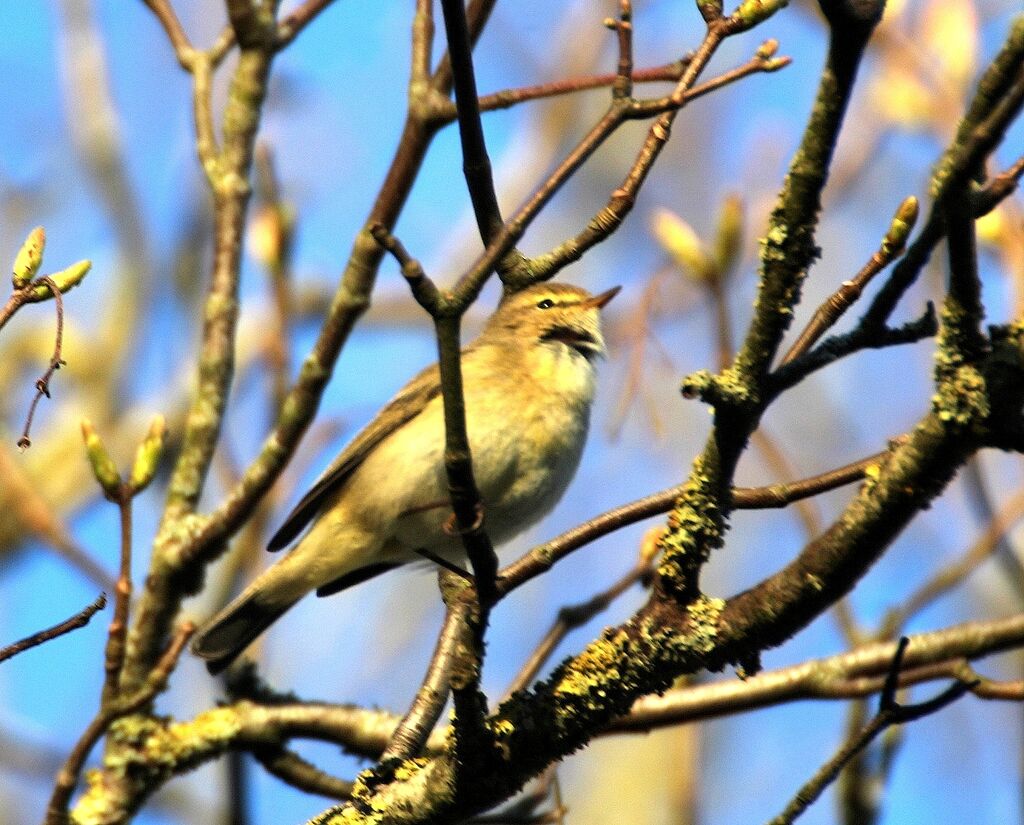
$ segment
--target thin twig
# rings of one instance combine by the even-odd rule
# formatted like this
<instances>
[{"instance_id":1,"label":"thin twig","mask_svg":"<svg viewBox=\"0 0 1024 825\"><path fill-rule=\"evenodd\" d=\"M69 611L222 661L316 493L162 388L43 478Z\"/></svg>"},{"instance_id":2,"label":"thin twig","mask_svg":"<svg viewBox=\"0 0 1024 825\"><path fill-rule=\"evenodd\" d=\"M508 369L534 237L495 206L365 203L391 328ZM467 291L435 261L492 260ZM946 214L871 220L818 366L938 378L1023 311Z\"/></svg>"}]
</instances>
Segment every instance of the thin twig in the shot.
<instances>
[{"instance_id":1,"label":"thin twig","mask_svg":"<svg viewBox=\"0 0 1024 825\"><path fill-rule=\"evenodd\" d=\"M482 126L472 55L472 47L463 0L441 0L444 21L452 70L465 177L480 235L484 245L489 245L501 228L503 223L494 186L493 177Z\"/></svg>"},{"instance_id":2,"label":"thin twig","mask_svg":"<svg viewBox=\"0 0 1024 825\"><path fill-rule=\"evenodd\" d=\"M1003 200L1016 190L1024 173L1024 154L1012 164L1012 165L1002 172L992 177L983 188L973 193L973 198L976 205L976 215L984 215L993 209Z\"/></svg>"},{"instance_id":3,"label":"thin twig","mask_svg":"<svg viewBox=\"0 0 1024 825\"><path fill-rule=\"evenodd\" d=\"M685 101L685 97L722 41L738 30L732 21L722 19L709 26L702 43L691 57L670 98L668 107L653 124L624 182L612 195L607 206L598 213L579 236L560 245L555 250L502 273L506 289L514 291L530 283L549 278L561 268L580 257L584 251L610 235L632 208L635 196L669 137L672 123ZM644 102L622 97L613 97L605 114L507 222L485 251L459 280L456 289L475 296L490 273L509 251L540 211L578 169Z\"/></svg>"},{"instance_id":4,"label":"thin twig","mask_svg":"<svg viewBox=\"0 0 1024 825\"><path fill-rule=\"evenodd\" d=\"M750 676L743 680L731 679L674 689L659 695L639 698L629 714L613 722L607 729L607 733L626 733L651 730L746 712L802 700L845 700L870 696L881 691L897 648L896 641L875 641L857 646L848 652ZM900 687L949 678L960 678L965 662L1019 647L1024 638L1024 613L1012 617L986 622L971 622L928 633L913 635L900 676ZM997 699L1014 696L1019 686L1016 682L997 683L982 679L971 691L980 698Z\"/></svg>"},{"instance_id":5,"label":"thin twig","mask_svg":"<svg viewBox=\"0 0 1024 825\"><path fill-rule=\"evenodd\" d=\"M206 54L212 67L217 68L231 51L236 44L236 37L234 29L229 22L221 31L214 43Z\"/></svg>"},{"instance_id":6,"label":"thin twig","mask_svg":"<svg viewBox=\"0 0 1024 825\"><path fill-rule=\"evenodd\" d=\"M433 0L416 0L416 4L412 28L413 29L409 86L411 96L416 94L425 86L429 87L431 76L431 65L435 31L433 8ZM451 120L455 120L457 113L456 106L445 97L444 102L451 113ZM440 102L440 94L436 99Z\"/></svg>"},{"instance_id":7,"label":"thin twig","mask_svg":"<svg viewBox=\"0 0 1024 825\"><path fill-rule=\"evenodd\" d=\"M828 329L832 327L859 297L872 278L898 257L903 250L907 236L917 218L917 198L908 198L901 205L887 234L878 249L853 279L844 282L815 312L812 318L782 360L781 365L790 363L810 349Z\"/></svg>"},{"instance_id":8,"label":"thin twig","mask_svg":"<svg viewBox=\"0 0 1024 825\"><path fill-rule=\"evenodd\" d=\"M962 582L980 565L996 551L1008 532L1024 515L1024 490L1020 490L1007 500L986 526L982 534L965 553L941 569L908 596L900 600L899 606L892 609L882 623L882 633L889 637L900 631L910 619L945 593Z\"/></svg>"},{"instance_id":9,"label":"thin twig","mask_svg":"<svg viewBox=\"0 0 1024 825\"><path fill-rule=\"evenodd\" d=\"M6 324L22 306L29 302L28 297L27 290L16 290L10 295L2 308L0 308L0 331Z\"/></svg>"},{"instance_id":10,"label":"thin twig","mask_svg":"<svg viewBox=\"0 0 1024 825\"><path fill-rule=\"evenodd\" d=\"M630 108L628 115L631 119L640 119L679 109L693 101L749 76L758 73L771 73L791 65L791 58L787 56L775 57L776 41L768 40L761 46L756 54L744 63L708 80L681 91L677 90L665 97L634 101Z\"/></svg>"},{"instance_id":11,"label":"thin twig","mask_svg":"<svg viewBox=\"0 0 1024 825\"><path fill-rule=\"evenodd\" d=\"M924 339L934 337L938 331L938 322L933 305L929 300L921 316L898 327L883 326L879 327L861 321L854 329L846 333L830 336L802 356L784 366L780 366L769 378L769 393L774 396L796 385L812 373L853 354L869 349L878 349L915 343Z\"/></svg>"},{"instance_id":12,"label":"thin twig","mask_svg":"<svg viewBox=\"0 0 1024 825\"><path fill-rule=\"evenodd\" d=\"M442 294L417 261L410 256L400 241L378 222L371 227L371 233L381 248L392 254L398 262L416 300L433 317L438 345L440 382L444 415L445 437L444 462L455 523L473 570L477 592L483 606L495 600L494 581L497 570L497 557L486 531L485 512L475 480L466 427L460 344L460 319L472 301L472 284L462 284L453 291ZM481 621L486 625L485 613Z\"/></svg>"},{"instance_id":13,"label":"thin twig","mask_svg":"<svg viewBox=\"0 0 1024 825\"><path fill-rule=\"evenodd\" d=\"M654 562L654 558L641 558L639 562L611 586L584 602L564 607L559 610L555 621L507 689L506 698L528 686L537 676L541 669L564 638L574 629L581 626L604 610L619 596L650 575Z\"/></svg>"},{"instance_id":14,"label":"thin twig","mask_svg":"<svg viewBox=\"0 0 1024 825\"><path fill-rule=\"evenodd\" d=\"M191 65L191 70L193 77L193 89L192 100L196 139L196 152L208 184L214 185L217 179L220 150L215 128L212 104L212 96L214 63L207 54L197 53Z\"/></svg>"},{"instance_id":15,"label":"thin twig","mask_svg":"<svg viewBox=\"0 0 1024 825\"><path fill-rule=\"evenodd\" d=\"M409 710L395 729L381 756L381 760L392 758L407 759L418 755L439 717L448 697L450 675L455 647L465 643L466 620L465 605L454 605L449 607L424 679Z\"/></svg>"},{"instance_id":16,"label":"thin twig","mask_svg":"<svg viewBox=\"0 0 1024 825\"><path fill-rule=\"evenodd\" d=\"M999 142L1005 129L1018 113L1024 101L1024 77L1018 77L1024 62L1024 43L1012 26L1011 33L1000 52L979 81L976 96L971 102L958 130L958 134L937 166L931 184L935 199L926 224L877 294L860 322L861 326L878 328L885 324L903 295L914 282L928 260L932 251L944 233L943 202L948 191L964 184ZM976 207L987 211L995 205L990 202ZM992 94L997 87L1000 93Z\"/></svg>"},{"instance_id":17,"label":"thin twig","mask_svg":"<svg viewBox=\"0 0 1024 825\"><path fill-rule=\"evenodd\" d=\"M289 785L306 792L337 800L346 799L351 795L353 783L326 773L294 752L282 746L274 748L257 748L252 751L253 755L267 771Z\"/></svg>"},{"instance_id":18,"label":"thin twig","mask_svg":"<svg viewBox=\"0 0 1024 825\"><path fill-rule=\"evenodd\" d=\"M154 14L164 29L171 44L179 64L187 71L191 71L191 60L194 53L194 49L177 16L169 0L142 0L145 4Z\"/></svg>"},{"instance_id":19,"label":"thin twig","mask_svg":"<svg viewBox=\"0 0 1024 825\"><path fill-rule=\"evenodd\" d=\"M120 524L120 557L119 576L116 584L114 614L109 628L105 656L105 679L102 694L102 700L104 704L114 701L119 692L121 670L124 663L125 647L132 591L131 574L132 514L132 490L128 484L122 484L117 501Z\"/></svg>"},{"instance_id":20,"label":"thin twig","mask_svg":"<svg viewBox=\"0 0 1024 825\"><path fill-rule=\"evenodd\" d=\"M47 370L43 374L35 383L36 393L29 407L22 433L17 442L17 446L23 450L27 449L31 446L30 431L36 408L40 400L44 395L50 399L49 382L54 372L66 363L62 358L62 348L64 317L63 303L61 291L53 279L48 276L42 276L34 281L29 287L45 284L51 291L54 299L56 312L56 331L54 341L54 347Z\"/></svg>"},{"instance_id":21,"label":"thin twig","mask_svg":"<svg viewBox=\"0 0 1024 825\"><path fill-rule=\"evenodd\" d=\"M616 78L612 85L612 93L614 98L631 98L633 91L632 77L634 63L633 48L632 7L631 0L619 0L619 18L609 18L605 19L605 25L617 33L618 58Z\"/></svg>"},{"instance_id":22,"label":"thin twig","mask_svg":"<svg viewBox=\"0 0 1024 825\"><path fill-rule=\"evenodd\" d=\"M234 368L233 344L238 316L238 283L241 260L241 240L246 220L249 195L248 181L253 160L253 146L274 52L262 41L266 23L249 0L226 0L230 17L243 50L236 68L222 122L223 146L213 159L207 154L215 150L208 120L208 89L204 91L198 67L209 68L208 63L197 60L195 78L197 148L214 197L214 253L213 270L206 298L198 370L198 384L194 392L178 458L172 474L160 532L166 532L176 519L194 512L220 432Z\"/></svg>"},{"instance_id":23,"label":"thin twig","mask_svg":"<svg viewBox=\"0 0 1024 825\"><path fill-rule=\"evenodd\" d=\"M555 563L573 551L620 528L652 516L666 513L674 506L685 489L685 485L679 485L619 507L591 519L548 542L535 548L502 570L499 575L498 592L502 596L549 569ZM784 507L796 500L825 492L861 479L868 468L877 465L888 457L886 451L826 473L796 482L757 488L735 488L732 492L732 506L736 509L767 509Z\"/></svg>"},{"instance_id":24,"label":"thin twig","mask_svg":"<svg viewBox=\"0 0 1024 825\"><path fill-rule=\"evenodd\" d=\"M333 2L333 0L308 0L297 7L279 22L277 29L276 45L278 49L284 48L294 40L302 30Z\"/></svg>"},{"instance_id":25,"label":"thin twig","mask_svg":"<svg viewBox=\"0 0 1024 825\"><path fill-rule=\"evenodd\" d=\"M101 593L95 601L68 619L48 629L36 633L0 649L0 663L23 652L88 624L94 614L106 606L106 595Z\"/></svg>"},{"instance_id":26,"label":"thin twig","mask_svg":"<svg viewBox=\"0 0 1024 825\"><path fill-rule=\"evenodd\" d=\"M481 111L493 111L512 107L520 103L552 97L612 86L622 76L618 72L592 75L530 86L504 90L480 96L479 103ZM631 75L632 83L669 82L678 82L688 62L688 57L663 65L634 71ZM456 116L454 107L442 115L444 122L453 121Z\"/></svg>"},{"instance_id":27,"label":"thin twig","mask_svg":"<svg viewBox=\"0 0 1024 825\"><path fill-rule=\"evenodd\" d=\"M645 118L660 115L650 129L633 163L619 187L614 190L606 205L590 220L585 229L548 252L531 260L529 270L531 280L544 280L580 258L585 252L611 235L631 211L637 195L670 135L671 126L680 109L696 98L756 72L774 71L788 65L790 59L773 57L774 51L763 46L747 64L699 85L693 84L725 35L716 26L688 61L673 92L669 95L653 100L614 98L608 112L510 223L529 219L530 210L540 208L557 189L563 176L568 176L626 120Z\"/></svg>"},{"instance_id":28,"label":"thin twig","mask_svg":"<svg viewBox=\"0 0 1024 825\"><path fill-rule=\"evenodd\" d=\"M895 698L899 683L899 675L903 656L909 640L903 636L898 646L880 698L879 712L849 741L799 790L782 814L770 821L770 825L788 825L803 813L838 775L842 768L882 732L891 726L913 721L940 710L960 698L972 688L972 683L959 680L933 699L917 704L904 706L897 703Z\"/></svg>"},{"instance_id":29,"label":"thin twig","mask_svg":"<svg viewBox=\"0 0 1024 825\"><path fill-rule=\"evenodd\" d=\"M115 720L142 709L165 688L169 677L188 640L195 631L195 626L189 621L180 626L174 638L140 688L133 693L119 698L104 705L76 743L57 775L55 786L48 804L44 825L68 825L68 805L85 762L94 746Z\"/></svg>"}]
</instances>

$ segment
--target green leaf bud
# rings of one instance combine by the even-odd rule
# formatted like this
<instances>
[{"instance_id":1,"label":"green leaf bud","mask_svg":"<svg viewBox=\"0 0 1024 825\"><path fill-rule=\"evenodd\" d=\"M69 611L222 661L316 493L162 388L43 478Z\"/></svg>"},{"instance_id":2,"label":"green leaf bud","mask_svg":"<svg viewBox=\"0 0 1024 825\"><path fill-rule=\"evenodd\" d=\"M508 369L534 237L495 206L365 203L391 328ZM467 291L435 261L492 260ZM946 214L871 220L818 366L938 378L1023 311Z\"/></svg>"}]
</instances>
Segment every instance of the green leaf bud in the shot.
<instances>
[{"instance_id":1,"label":"green leaf bud","mask_svg":"<svg viewBox=\"0 0 1024 825\"><path fill-rule=\"evenodd\" d=\"M16 256L12 269L12 282L15 289L22 289L33 279L41 266L46 239L44 227L38 226L30 232Z\"/></svg>"},{"instance_id":2,"label":"green leaf bud","mask_svg":"<svg viewBox=\"0 0 1024 825\"><path fill-rule=\"evenodd\" d=\"M87 453L94 475L108 498L115 499L120 495L121 478L100 437L93 427L89 419L82 419L81 424L82 433Z\"/></svg>"},{"instance_id":3,"label":"green leaf bud","mask_svg":"<svg viewBox=\"0 0 1024 825\"><path fill-rule=\"evenodd\" d=\"M166 423L163 415L156 415L152 421L148 433L137 449L130 475L130 483L133 493L139 492L146 488L154 477L160 461L164 447L166 432Z\"/></svg>"}]
</instances>

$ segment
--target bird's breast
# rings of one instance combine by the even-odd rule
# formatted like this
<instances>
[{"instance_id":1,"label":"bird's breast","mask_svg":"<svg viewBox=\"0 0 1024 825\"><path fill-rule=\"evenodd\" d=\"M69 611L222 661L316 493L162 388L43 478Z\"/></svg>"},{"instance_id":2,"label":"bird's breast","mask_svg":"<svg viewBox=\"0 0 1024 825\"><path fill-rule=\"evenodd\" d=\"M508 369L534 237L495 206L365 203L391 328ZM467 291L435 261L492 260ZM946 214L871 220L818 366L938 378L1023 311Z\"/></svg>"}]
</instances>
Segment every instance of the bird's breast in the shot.
<instances>
[{"instance_id":1,"label":"bird's breast","mask_svg":"<svg viewBox=\"0 0 1024 825\"><path fill-rule=\"evenodd\" d=\"M553 352L543 351L512 375L500 394L475 391L467 392L467 421L476 477L485 506L489 534L496 543L508 540L540 519L554 507L570 483L579 464L588 431L590 408L594 390L593 369L579 354L560 344Z\"/></svg>"},{"instance_id":2,"label":"bird's breast","mask_svg":"<svg viewBox=\"0 0 1024 825\"><path fill-rule=\"evenodd\" d=\"M563 495L578 466L586 438L593 390L593 370L583 357L558 344L563 352L543 353L541 358L525 364L515 358L480 358L481 353L467 354L463 362L465 411L475 479L483 502L488 533L495 544L504 543L546 515ZM392 535L398 546L410 551L420 547L451 557L461 554L461 541L442 528L450 515L444 459L444 427L442 398L431 399L422 412L379 446L352 480L352 498L360 502L360 517L375 523Z\"/></svg>"}]
</instances>

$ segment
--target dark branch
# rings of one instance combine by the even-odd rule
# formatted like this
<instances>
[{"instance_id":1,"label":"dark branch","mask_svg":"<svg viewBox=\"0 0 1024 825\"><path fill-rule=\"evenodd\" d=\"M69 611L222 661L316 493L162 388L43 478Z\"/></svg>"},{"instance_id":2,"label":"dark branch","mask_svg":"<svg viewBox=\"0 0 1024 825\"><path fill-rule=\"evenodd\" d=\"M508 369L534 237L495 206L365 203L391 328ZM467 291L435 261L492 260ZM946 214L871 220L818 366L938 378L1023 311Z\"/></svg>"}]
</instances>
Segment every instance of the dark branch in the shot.
<instances>
[{"instance_id":1,"label":"dark branch","mask_svg":"<svg viewBox=\"0 0 1024 825\"><path fill-rule=\"evenodd\" d=\"M503 222L495 191L491 167L483 132L472 55L472 45L463 0L441 0L452 71L463 159L463 168L480 235L485 246L489 245L501 229Z\"/></svg>"},{"instance_id":2,"label":"dark branch","mask_svg":"<svg viewBox=\"0 0 1024 825\"><path fill-rule=\"evenodd\" d=\"M101 593L95 601L68 619L52 627L34 634L0 649L0 663L27 650L59 637L88 624L93 615L104 608L106 604L106 595Z\"/></svg>"}]
</instances>

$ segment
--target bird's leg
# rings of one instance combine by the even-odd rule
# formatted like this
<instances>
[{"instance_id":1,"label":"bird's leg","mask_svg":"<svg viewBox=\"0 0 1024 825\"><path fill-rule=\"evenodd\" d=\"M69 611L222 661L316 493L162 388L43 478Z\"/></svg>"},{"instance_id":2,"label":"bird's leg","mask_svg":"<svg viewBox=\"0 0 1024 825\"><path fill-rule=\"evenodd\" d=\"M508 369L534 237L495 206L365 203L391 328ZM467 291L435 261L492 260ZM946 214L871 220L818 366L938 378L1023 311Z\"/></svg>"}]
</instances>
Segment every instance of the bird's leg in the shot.
<instances>
[{"instance_id":1,"label":"bird's leg","mask_svg":"<svg viewBox=\"0 0 1024 825\"><path fill-rule=\"evenodd\" d=\"M483 525L484 511L484 507L482 502L477 502L475 506L475 515L473 524L467 529L461 530L458 525L456 516L454 512L450 514L442 527L447 535L455 537L465 533L470 533L479 529Z\"/></svg>"},{"instance_id":2,"label":"bird's leg","mask_svg":"<svg viewBox=\"0 0 1024 825\"><path fill-rule=\"evenodd\" d=\"M461 577L470 582L475 584L475 580L473 575L464 569L442 557L426 549L421 548L414 551L420 556Z\"/></svg>"},{"instance_id":3,"label":"bird's leg","mask_svg":"<svg viewBox=\"0 0 1024 825\"><path fill-rule=\"evenodd\" d=\"M450 499L445 499L437 501L413 506L399 513L398 518L402 518L407 516L416 514L434 509L445 508L450 507Z\"/></svg>"}]
</instances>

